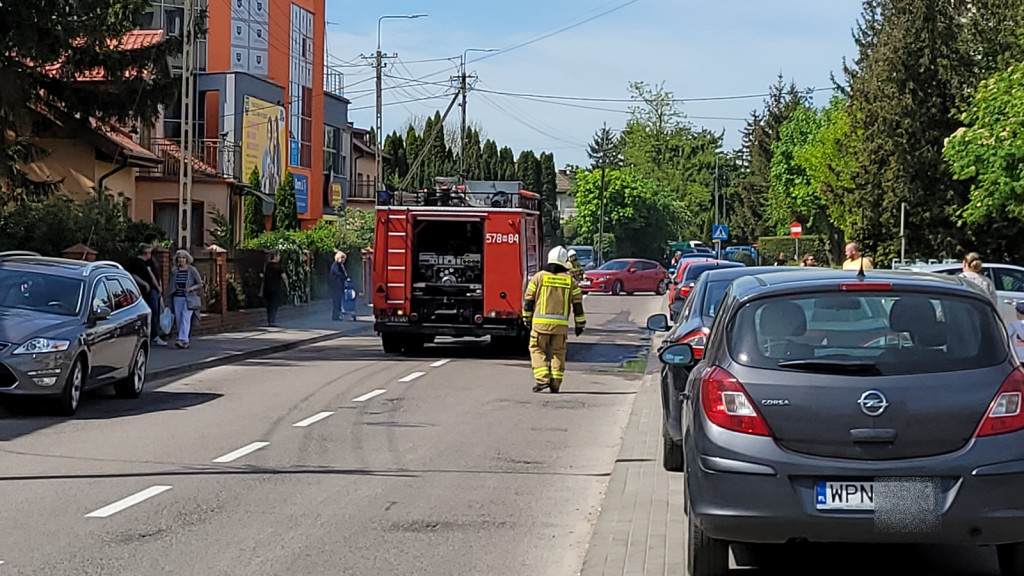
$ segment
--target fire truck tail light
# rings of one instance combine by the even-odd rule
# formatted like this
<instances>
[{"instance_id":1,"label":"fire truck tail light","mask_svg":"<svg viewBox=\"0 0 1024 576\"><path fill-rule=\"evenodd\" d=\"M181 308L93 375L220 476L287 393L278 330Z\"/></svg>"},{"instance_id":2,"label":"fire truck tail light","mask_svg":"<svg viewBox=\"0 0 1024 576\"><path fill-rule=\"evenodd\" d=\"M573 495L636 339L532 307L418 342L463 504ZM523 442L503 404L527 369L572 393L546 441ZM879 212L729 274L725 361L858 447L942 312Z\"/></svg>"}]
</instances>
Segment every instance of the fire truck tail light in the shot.
<instances>
[{"instance_id":1,"label":"fire truck tail light","mask_svg":"<svg viewBox=\"0 0 1024 576\"><path fill-rule=\"evenodd\" d=\"M479 314L477 314L474 318L474 322L478 324L481 324L483 321L483 316Z\"/></svg>"}]
</instances>

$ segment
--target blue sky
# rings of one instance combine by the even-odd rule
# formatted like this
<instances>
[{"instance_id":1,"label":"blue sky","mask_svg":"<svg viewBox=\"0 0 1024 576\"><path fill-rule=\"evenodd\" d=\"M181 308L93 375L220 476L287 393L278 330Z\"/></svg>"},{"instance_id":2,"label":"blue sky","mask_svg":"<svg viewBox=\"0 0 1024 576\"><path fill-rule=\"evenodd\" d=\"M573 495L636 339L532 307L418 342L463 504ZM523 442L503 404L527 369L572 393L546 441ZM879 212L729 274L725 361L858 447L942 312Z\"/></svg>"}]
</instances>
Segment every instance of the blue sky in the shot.
<instances>
[{"instance_id":1,"label":"blue sky","mask_svg":"<svg viewBox=\"0 0 1024 576\"><path fill-rule=\"evenodd\" d=\"M856 56L851 33L860 12L861 0L726 0L694 2L687 0L636 0L633 4L562 33L504 53L468 53L468 70L479 75L478 88L503 92L627 99L629 82L637 80L664 84L678 99L763 94L780 72L801 87L828 88L833 70L841 78L842 58ZM452 92L443 85L457 70L457 60L466 48L505 49L626 3L629 0L387 0L383 2L346 2L327 0L329 60L345 72L346 96L352 100L350 120L365 128L374 124L373 72L359 56L372 54L376 47L378 16L424 13L429 17L413 20L384 20L380 42L385 53L398 52L398 60L385 73L396 77L420 79L420 83L385 77L383 125L386 132L404 127L411 118L446 108ZM515 150L554 151L557 166L589 163L584 148L603 121L615 129L624 125L628 103L562 102L619 111L589 110L503 95L470 91L467 109L469 121L484 127L485 135ZM695 125L726 133L725 148L739 147L742 119L763 103L761 98L684 103L682 109ZM436 96L440 98L391 105L387 103ZM815 99L819 105L827 101L829 92L819 92ZM448 121L457 122L459 108L454 108ZM421 62L450 56L452 61Z\"/></svg>"}]
</instances>

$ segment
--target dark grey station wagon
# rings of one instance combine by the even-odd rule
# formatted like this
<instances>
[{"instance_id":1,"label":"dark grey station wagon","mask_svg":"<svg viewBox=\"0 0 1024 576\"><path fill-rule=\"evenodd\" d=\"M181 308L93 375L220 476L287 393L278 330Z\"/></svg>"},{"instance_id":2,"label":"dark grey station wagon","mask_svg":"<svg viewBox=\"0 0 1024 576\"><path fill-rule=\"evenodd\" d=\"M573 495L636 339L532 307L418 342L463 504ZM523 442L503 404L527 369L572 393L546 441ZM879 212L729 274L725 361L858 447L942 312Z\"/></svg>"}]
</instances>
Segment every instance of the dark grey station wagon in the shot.
<instances>
[{"instance_id":1,"label":"dark grey station wagon","mask_svg":"<svg viewBox=\"0 0 1024 576\"><path fill-rule=\"evenodd\" d=\"M689 344L671 344L660 351L662 363L692 367L683 396L682 422L685 498L689 527L687 550L689 573L694 576L726 575L730 544L780 544L789 542L974 544L996 547L1002 574L1024 575L1024 372L1013 354L996 309L980 290L958 278L899 271L830 271L797 271L740 277L730 285L711 330L702 360L696 361Z\"/></svg>"}]
</instances>

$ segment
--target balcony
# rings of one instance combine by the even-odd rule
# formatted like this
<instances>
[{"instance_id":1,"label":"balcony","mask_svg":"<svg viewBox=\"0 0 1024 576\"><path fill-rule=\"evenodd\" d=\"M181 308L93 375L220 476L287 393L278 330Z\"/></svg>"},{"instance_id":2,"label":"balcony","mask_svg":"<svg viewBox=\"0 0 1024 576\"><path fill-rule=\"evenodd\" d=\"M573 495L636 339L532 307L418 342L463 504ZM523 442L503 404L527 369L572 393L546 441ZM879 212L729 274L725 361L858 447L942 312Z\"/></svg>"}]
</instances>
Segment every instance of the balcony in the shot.
<instances>
[{"instance_id":1,"label":"balcony","mask_svg":"<svg viewBox=\"0 0 1024 576\"><path fill-rule=\"evenodd\" d=\"M350 199L376 200L376 185L374 180L370 179L363 179L357 181L352 184L352 194L350 195Z\"/></svg>"},{"instance_id":2,"label":"balcony","mask_svg":"<svg viewBox=\"0 0 1024 576\"><path fill-rule=\"evenodd\" d=\"M219 140L205 139L196 141L193 151L193 176L232 180L243 183L242 166L242 153L241 146L235 143ZM161 164L155 168L139 169L139 175L144 177L177 179L180 175L181 151L178 140L160 139L152 139L149 149L161 159Z\"/></svg>"}]
</instances>

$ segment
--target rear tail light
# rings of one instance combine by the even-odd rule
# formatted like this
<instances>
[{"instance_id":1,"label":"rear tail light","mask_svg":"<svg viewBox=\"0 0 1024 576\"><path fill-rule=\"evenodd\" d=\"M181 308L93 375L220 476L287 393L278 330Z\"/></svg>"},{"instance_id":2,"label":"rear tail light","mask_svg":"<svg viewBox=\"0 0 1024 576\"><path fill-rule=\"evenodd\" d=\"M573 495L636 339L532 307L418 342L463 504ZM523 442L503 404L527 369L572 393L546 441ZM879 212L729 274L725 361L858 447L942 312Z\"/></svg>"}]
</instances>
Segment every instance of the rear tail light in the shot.
<instances>
[{"instance_id":1,"label":"rear tail light","mask_svg":"<svg viewBox=\"0 0 1024 576\"><path fill-rule=\"evenodd\" d=\"M844 291L892 291L892 284L885 282L865 282L845 282L840 284L840 289Z\"/></svg>"},{"instance_id":2,"label":"rear tail light","mask_svg":"<svg viewBox=\"0 0 1024 576\"><path fill-rule=\"evenodd\" d=\"M701 359L703 355L703 351L706 346L710 330L706 327L702 327L685 335L676 342L681 343L689 344L693 349L695 359Z\"/></svg>"},{"instance_id":3,"label":"rear tail light","mask_svg":"<svg viewBox=\"0 0 1024 576\"><path fill-rule=\"evenodd\" d=\"M688 285L683 285L679 287L678 294L680 298L686 298L689 294L693 287L693 283Z\"/></svg>"},{"instance_id":4,"label":"rear tail light","mask_svg":"<svg viewBox=\"0 0 1024 576\"><path fill-rule=\"evenodd\" d=\"M1024 370L1016 368L1007 376L979 426L975 435L977 437L983 437L999 435L1024 430L1024 411L1022 411L1022 397L1024 397Z\"/></svg>"},{"instance_id":5,"label":"rear tail light","mask_svg":"<svg viewBox=\"0 0 1024 576\"><path fill-rule=\"evenodd\" d=\"M728 372L720 367L713 367L703 379L701 385L701 400L704 411L710 421L717 426L731 431L758 436L771 436L770 430L739 381Z\"/></svg>"}]
</instances>

